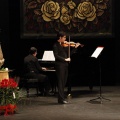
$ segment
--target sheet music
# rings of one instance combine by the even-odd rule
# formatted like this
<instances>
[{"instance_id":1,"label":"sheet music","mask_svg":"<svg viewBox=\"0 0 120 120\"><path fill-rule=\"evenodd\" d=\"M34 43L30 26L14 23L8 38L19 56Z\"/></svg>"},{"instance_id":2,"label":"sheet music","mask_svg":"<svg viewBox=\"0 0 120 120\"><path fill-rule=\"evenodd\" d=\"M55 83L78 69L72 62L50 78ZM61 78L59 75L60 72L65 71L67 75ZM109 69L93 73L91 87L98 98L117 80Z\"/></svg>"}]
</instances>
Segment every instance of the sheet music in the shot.
<instances>
[{"instance_id":1,"label":"sheet music","mask_svg":"<svg viewBox=\"0 0 120 120\"><path fill-rule=\"evenodd\" d=\"M92 57L93 57L97 58L100 54L104 48L105 47L100 46L96 48L96 49L91 56Z\"/></svg>"},{"instance_id":2,"label":"sheet music","mask_svg":"<svg viewBox=\"0 0 120 120\"><path fill-rule=\"evenodd\" d=\"M53 51L44 51L43 58L42 56L42 61L55 61L55 57L54 56Z\"/></svg>"}]
</instances>

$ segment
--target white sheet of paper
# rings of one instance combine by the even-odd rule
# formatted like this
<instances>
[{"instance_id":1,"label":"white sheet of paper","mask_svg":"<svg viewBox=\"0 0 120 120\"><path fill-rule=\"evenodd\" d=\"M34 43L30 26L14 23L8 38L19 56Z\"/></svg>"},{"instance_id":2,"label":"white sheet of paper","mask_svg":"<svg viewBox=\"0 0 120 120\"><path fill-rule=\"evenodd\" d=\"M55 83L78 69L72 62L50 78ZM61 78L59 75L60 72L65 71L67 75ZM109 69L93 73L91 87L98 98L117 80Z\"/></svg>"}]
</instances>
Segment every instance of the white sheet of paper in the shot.
<instances>
[{"instance_id":1,"label":"white sheet of paper","mask_svg":"<svg viewBox=\"0 0 120 120\"><path fill-rule=\"evenodd\" d=\"M55 61L55 57L54 56L53 51L44 51L43 58L42 56L42 61Z\"/></svg>"},{"instance_id":2,"label":"white sheet of paper","mask_svg":"<svg viewBox=\"0 0 120 120\"><path fill-rule=\"evenodd\" d=\"M104 48L105 47L100 47L102 46L98 47L97 47L93 54L90 56L93 57L97 58L100 54Z\"/></svg>"}]
</instances>

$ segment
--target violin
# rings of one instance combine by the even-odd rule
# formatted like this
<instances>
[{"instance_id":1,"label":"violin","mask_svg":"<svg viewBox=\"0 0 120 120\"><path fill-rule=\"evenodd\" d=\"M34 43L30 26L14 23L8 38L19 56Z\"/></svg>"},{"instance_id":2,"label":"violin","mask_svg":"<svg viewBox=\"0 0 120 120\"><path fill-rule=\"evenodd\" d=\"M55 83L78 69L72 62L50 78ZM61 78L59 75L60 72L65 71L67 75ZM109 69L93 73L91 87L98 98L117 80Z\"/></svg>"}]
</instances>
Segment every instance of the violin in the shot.
<instances>
[{"instance_id":1,"label":"violin","mask_svg":"<svg viewBox=\"0 0 120 120\"><path fill-rule=\"evenodd\" d=\"M60 44L64 47L65 47L72 46L70 47L75 47L76 43L72 42L69 42L65 41Z\"/></svg>"},{"instance_id":2,"label":"violin","mask_svg":"<svg viewBox=\"0 0 120 120\"><path fill-rule=\"evenodd\" d=\"M74 47L77 45L79 46L80 44L81 47L85 46L79 43L77 43L70 41L71 42L64 41L64 42L60 44L64 47L69 47L67 46Z\"/></svg>"}]
</instances>

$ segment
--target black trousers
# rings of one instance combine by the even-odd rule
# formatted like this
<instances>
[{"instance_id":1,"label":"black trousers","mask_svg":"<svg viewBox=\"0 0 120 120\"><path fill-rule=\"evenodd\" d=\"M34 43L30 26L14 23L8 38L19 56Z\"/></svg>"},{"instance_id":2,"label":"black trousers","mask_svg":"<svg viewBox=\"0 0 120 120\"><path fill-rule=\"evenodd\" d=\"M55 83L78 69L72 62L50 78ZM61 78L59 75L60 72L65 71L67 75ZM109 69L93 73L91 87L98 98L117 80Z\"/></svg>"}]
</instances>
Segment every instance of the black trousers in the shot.
<instances>
[{"instance_id":1,"label":"black trousers","mask_svg":"<svg viewBox=\"0 0 120 120\"><path fill-rule=\"evenodd\" d=\"M67 81L68 73L68 66L62 65L57 65L55 66L57 78L58 88L58 101L62 101L66 99L65 98L64 89Z\"/></svg>"},{"instance_id":2,"label":"black trousers","mask_svg":"<svg viewBox=\"0 0 120 120\"><path fill-rule=\"evenodd\" d=\"M51 88L50 82L47 75L38 73L31 72L29 73L28 73L24 76L27 78L31 78L39 80L38 81L39 86L39 90L42 92L44 92L45 89L45 92L48 92Z\"/></svg>"}]
</instances>

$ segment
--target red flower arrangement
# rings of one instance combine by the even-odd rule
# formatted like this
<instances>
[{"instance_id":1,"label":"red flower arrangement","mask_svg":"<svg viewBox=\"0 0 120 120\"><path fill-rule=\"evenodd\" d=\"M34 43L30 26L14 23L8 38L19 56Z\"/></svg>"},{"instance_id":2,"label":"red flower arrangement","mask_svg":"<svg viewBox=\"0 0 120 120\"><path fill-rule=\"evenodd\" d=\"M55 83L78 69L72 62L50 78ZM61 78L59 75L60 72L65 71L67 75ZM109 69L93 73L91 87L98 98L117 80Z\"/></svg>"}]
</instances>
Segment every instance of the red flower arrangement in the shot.
<instances>
[{"instance_id":1,"label":"red flower arrangement","mask_svg":"<svg viewBox=\"0 0 120 120\"><path fill-rule=\"evenodd\" d=\"M3 79L0 83L0 88L16 88L18 85L14 80L10 78L11 79Z\"/></svg>"},{"instance_id":2,"label":"red flower arrangement","mask_svg":"<svg viewBox=\"0 0 120 120\"><path fill-rule=\"evenodd\" d=\"M16 104L18 101L19 96L18 93L18 84L14 81L15 80L11 78L9 79L3 79L0 83L0 113L4 112L4 115L8 115L8 113L13 113L14 112L16 108Z\"/></svg>"}]
</instances>

